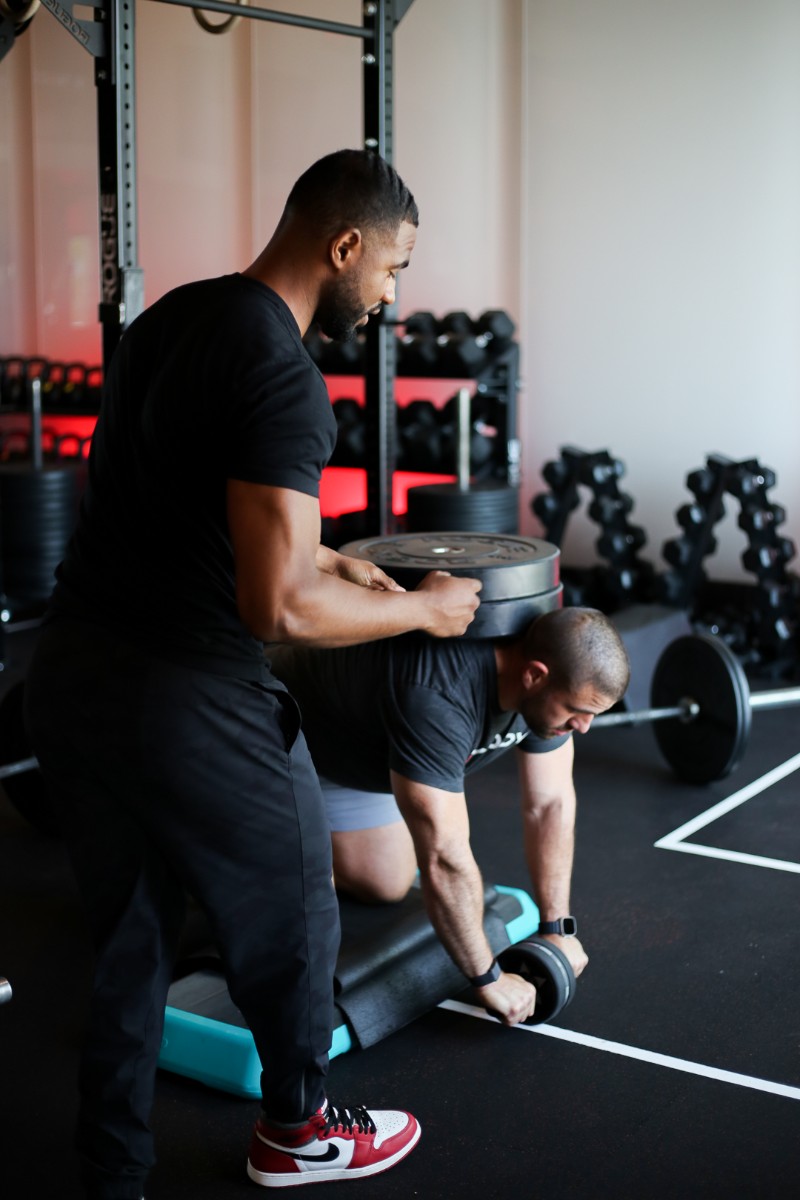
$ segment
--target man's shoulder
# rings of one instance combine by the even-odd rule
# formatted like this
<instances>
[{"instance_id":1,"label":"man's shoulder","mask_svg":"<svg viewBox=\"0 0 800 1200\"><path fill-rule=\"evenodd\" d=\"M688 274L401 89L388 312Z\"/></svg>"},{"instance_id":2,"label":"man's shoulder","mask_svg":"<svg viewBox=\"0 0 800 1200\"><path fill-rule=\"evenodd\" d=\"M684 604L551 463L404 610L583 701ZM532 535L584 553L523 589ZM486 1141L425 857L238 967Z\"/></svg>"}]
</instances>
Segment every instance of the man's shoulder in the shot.
<instances>
[{"instance_id":1,"label":"man's shoulder","mask_svg":"<svg viewBox=\"0 0 800 1200\"><path fill-rule=\"evenodd\" d=\"M395 678L413 679L419 684L435 687L439 684L464 683L474 677L481 677L494 668L494 656L491 643L482 640L465 638L436 638L423 633L412 633L390 640L390 660Z\"/></svg>"}]
</instances>

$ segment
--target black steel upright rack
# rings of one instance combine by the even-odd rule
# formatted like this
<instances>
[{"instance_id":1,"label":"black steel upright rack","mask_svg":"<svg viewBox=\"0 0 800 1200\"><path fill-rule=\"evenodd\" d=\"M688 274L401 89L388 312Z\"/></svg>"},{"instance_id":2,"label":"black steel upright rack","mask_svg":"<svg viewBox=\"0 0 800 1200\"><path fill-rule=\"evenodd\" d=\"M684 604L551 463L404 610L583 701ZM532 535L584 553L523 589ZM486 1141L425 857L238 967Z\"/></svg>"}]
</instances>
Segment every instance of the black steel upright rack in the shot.
<instances>
[{"instance_id":1,"label":"black steel upright rack","mask_svg":"<svg viewBox=\"0 0 800 1200\"><path fill-rule=\"evenodd\" d=\"M94 59L97 96L99 183L100 301L103 365L105 370L124 330L145 307L143 271L138 262L138 228L136 158L135 0L96 0L93 19L75 15L79 0L42 0L42 4ZM395 30L414 0L366 0L362 6L363 25L353 25L218 0L152 0L190 8L348 36L362 40L363 128L364 146L376 149L390 164L393 159L393 56ZM396 304L368 323L365 368L367 522L380 536L394 532L395 520L392 508L392 483L396 462L396 418L394 398ZM0 16L0 60L13 44L15 32L10 22Z\"/></svg>"}]
</instances>

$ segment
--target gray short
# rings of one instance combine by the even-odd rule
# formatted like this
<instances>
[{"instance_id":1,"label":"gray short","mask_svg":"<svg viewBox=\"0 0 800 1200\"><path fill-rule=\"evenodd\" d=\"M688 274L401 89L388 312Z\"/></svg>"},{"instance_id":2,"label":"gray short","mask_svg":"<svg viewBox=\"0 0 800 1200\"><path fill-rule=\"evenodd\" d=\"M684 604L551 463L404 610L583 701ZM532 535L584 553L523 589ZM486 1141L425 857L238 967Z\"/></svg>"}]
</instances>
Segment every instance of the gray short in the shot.
<instances>
[{"instance_id":1,"label":"gray short","mask_svg":"<svg viewBox=\"0 0 800 1200\"><path fill-rule=\"evenodd\" d=\"M327 779L320 777L331 832L341 832L372 828L396 823L403 819L392 793L372 793L341 786Z\"/></svg>"}]
</instances>

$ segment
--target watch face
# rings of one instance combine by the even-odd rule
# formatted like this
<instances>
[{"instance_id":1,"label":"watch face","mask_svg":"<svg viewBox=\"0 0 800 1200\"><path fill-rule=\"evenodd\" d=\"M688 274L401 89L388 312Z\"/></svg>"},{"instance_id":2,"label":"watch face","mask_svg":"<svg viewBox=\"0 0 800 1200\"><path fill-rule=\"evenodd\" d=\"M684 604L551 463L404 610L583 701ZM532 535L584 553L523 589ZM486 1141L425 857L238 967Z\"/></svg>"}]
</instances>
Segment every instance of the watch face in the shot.
<instances>
[{"instance_id":1,"label":"watch face","mask_svg":"<svg viewBox=\"0 0 800 1200\"><path fill-rule=\"evenodd\" d=\"M562 923L563 932L564 936L574 936L577 932L577 922L575 918L571 916L563 918Z\"/></svg>"}]
</instances>

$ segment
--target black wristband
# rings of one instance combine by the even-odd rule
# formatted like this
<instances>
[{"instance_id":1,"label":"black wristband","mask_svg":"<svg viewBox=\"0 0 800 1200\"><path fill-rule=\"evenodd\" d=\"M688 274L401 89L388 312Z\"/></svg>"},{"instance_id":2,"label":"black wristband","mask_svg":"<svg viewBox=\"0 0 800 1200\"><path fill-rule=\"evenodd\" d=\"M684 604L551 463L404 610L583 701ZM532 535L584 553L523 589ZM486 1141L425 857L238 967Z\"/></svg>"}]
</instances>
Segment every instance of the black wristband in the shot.
<instances>
[{"instance_id":1,"label":"black wristband","mask_svg":"<svg viewBox=\"0 0 800 1200\"><path fill-rule=\"evenodd\" d=\"M577 933L577 920L572 916L566 916L553 921L541 921L538 930L538 934L556 934L567 937L575 936Z\"/></svg>"},{"instance_id":2,"label":"black wristband","mask_svg":"<svg viewBox=\"0 0 800 1200\"><path fill-rule=\"evenodd\" d=\"M496 959L494 959L489 969L481 975L474 977L467 977L469 982L472 987L479 988L490 984L498 980L502 972L501 968Z\"/></svg>"}]
</instances>

